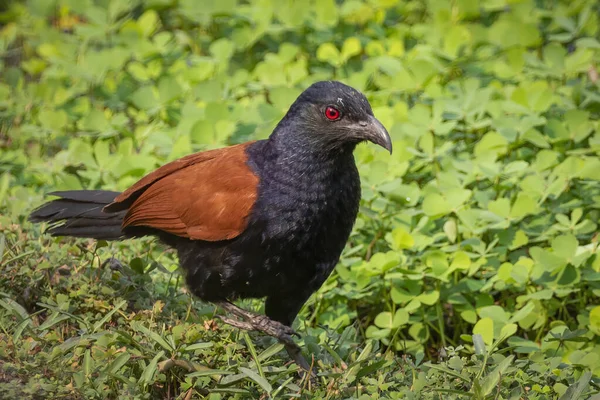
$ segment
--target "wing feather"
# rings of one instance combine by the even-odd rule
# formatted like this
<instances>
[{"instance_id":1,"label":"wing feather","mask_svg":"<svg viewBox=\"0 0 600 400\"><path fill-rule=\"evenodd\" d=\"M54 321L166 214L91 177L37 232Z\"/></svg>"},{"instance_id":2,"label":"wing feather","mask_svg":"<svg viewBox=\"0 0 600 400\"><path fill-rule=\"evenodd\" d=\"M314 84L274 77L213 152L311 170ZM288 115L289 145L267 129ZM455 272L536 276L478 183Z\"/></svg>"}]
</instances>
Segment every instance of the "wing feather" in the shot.
<instances>
[{"instance_id":1,"label":"wing feather","mask_svg":"<svg viewBox=\"0 0 600 400\"><path fill-rule=\"evenodd\" d=\"M104 207L107 212L127 211L123 224L123 229L135 226L145 226L165 231L175 235L196 240L217 241L235 238L246 229L249 216L257 197L258 178L247 164L246 148L250 143L194 154L168 164L147 175L116 198L114 202Z\"/></svg>"}]
</instances>

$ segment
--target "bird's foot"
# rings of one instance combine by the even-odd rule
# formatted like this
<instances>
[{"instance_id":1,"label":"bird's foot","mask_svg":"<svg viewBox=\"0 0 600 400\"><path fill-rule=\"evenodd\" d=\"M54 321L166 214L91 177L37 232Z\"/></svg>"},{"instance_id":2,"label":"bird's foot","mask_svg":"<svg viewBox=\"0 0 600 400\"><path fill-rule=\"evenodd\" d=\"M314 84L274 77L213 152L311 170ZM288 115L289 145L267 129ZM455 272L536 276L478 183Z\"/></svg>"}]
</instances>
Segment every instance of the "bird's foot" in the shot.
<instances>
[{"instance_id":1,"label":"bird's foot","mask_svg":"<svg viewBox=\"0 0 600 400\"><path fill-rule=\"evenodd\" d=\"M310 378L312 382L316 377L313 366L310 365L302 355L301 348L293 341L292 336L301 336L290 327L279 322L271 319L266 316L253 313L243 309L229 302L219 302L217 304L229 312L242 320L242 321L222 316L218 316L222 321L232 326L249 331L260 331L279 340L284 345L287 352L297 365L306 372L310 372Z\"/></svg>"},{"instance_id":2,"label":"bird's foot","mask_svg":"<svg viewBox=\"0 0 600 400\"><path fill-rule=\"evenodd\" d=\"M219 317L223 322L241 329L252 331L259 331L276 338L283 343L287 345L292 345L296 346L291 336L301 336L290 327L271 319L266 316L253 313L243 309L229 302L219 302L218 305L237 317L242 319L243 321L236 320L221 316Z\"/></svg>"}]
</instances>

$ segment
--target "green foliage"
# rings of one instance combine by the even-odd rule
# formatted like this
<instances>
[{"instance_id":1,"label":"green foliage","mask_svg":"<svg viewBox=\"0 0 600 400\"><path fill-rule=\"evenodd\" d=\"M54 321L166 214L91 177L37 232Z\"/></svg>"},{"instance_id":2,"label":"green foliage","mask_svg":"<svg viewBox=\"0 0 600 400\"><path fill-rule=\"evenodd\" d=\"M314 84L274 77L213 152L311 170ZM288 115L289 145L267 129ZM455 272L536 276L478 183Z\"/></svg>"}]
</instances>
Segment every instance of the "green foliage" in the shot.
<instances>
[{"instance_id":1,"label":"green foliage","mask_svg":"<svg viewBox=\"0 0 600 400\"><path fill-rule=\"evenodd\" d=\"M600 368L600 264L597 238L600 203L599 5L589 1L463 0L246 1L146 0L31 0L4 2L0 7L0 252L0 398L140 398L200 396L229 397L292 396L342 398L587 398L598 391ZM297 323L306 347L321 368L321 385L309 393L278 346L269 339L232 330L214 321L214 307L193 300L183 290L173 254L148 241L114 244L49 239L25 221L26 214L51 190L86 188L123 189L157 166L191 152L266 137L303 87L321 79L339 79L365 92L395 142L392 157L371 146L359 146L356 156L363 180L363 204L353 235L334 274L305 307Z\"/></svg>"}]
</instances>

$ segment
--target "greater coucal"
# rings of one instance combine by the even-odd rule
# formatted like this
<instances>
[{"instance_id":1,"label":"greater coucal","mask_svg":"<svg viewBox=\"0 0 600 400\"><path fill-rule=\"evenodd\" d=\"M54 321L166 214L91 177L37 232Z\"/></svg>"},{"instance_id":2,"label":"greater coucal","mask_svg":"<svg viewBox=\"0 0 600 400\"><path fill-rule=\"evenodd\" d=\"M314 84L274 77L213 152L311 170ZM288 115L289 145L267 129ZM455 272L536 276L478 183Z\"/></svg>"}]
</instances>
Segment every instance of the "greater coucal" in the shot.
<instances>
[{"instance_id":1,"label":"greater coucal","mask_svg":"<svg viewBox=\"0 0 600 400\"><path fill-rule=\"evenodd\" d=\"M313 84L298 97L268 139L193 154L169 163L147 175L123 193L98 190L61 191L49 194L60 197L41 206L29 216L32 222L50 222L50 235L113 240L152 235L177 250L180 264L185 271L188 288L200 299L218 304L242 320L223 319L228 323L241 328L259 330L280 339L292 357L304 368L309 368L290 336L292 322L309 296L320 287L333 270L349 236L358 211L360 196L360 180L352 153L358 143L370 140L391 152L392 146L388 132L374 116L368 101L362 93L340 82L326 81ZM265 316L253 314L229 302L238 298L266 298Z\"/></svg>"}]
</instances>

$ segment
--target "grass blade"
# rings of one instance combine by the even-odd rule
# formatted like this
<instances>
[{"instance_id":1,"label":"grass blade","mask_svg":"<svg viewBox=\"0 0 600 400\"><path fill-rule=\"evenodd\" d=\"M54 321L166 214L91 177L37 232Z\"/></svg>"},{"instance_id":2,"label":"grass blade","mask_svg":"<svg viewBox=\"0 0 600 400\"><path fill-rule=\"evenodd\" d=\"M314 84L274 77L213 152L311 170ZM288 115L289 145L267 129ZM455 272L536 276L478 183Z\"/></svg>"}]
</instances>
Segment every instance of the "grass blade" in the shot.
<instances>
[{"instance_id":1,"label":"grass blade","mask_svg":"<svg viewBox=\"0 0 600 400\"><path fill-rule=\"evenodd\" d=\"M170 344L157 333L152 331L143 325L139 323L133 323L132 325L134 329L139 331L152 340L157 343L167 351L172 352L174 349Z\"/></svg>"},{"instance_id":2,"label":"grass blade","mask_svg":"<svg viewBox=\"0 0 600 400\"><path fill-rule=\"evenodd\" d=\"M123 300L110 311L100 320L94 325L92 332L95 332L107 322L111 318L113 314L121 309L128 302L125 300Z\"/></svg>"},{"instance_id":3,"label":"grass blade","mask_svg":"<svg viewBox=\"0 0 600 400\"><path fill-rule=\"evenodd\" d=\"M145 368L142 374L139 382L146 386L153 382L155 374L158 370L157 366L159 359L165 355L165 351L160 351L151 361Z\"/></svg>"},{"instance_id":4,"label":"grass blade","mask_svg":"<svg viewBox=\"0 0 600 400\"><path fill-rule=\"evenodd\" d=\"M109 374L115 374L128 362L131 357L131 353L125 352L121 354L109 365L108 369Z\"/></svg>"},{"instance_id":5,"label":"grass blade","mask_svg":"<svg viewBox=\"0 0 600 400\"><path fill-rule=\"evenodd\" d=\"M247 346L254 361L256 365L258 373L263 379L265 378L264 371L263 373L262 367L255 348L247 332L243 332L243 336Z\"/></svg>"},{"instance_id":6,"label":"grass blade","mask_svg":"<svg viewBox=\"0 0 600 400\"><path fill-rule=\"evenodd\" d=\"M490 394L500 381L501 377L512 362L515 356L509 356L502 361L486 376L481 385L483 394L486 396Z\"/></svg>"},{"instance_id":7,"label":"grass blade","mask_svg":"<svg viewBox=\"0 0 600 400\"><path fill-rule=\"evenodd\" d=\"M266 393L270 395L272 388L271 384L263 377L248 368L240 367L239 370L245 375L260 386Z\"/></svg>"}]
</instances>

